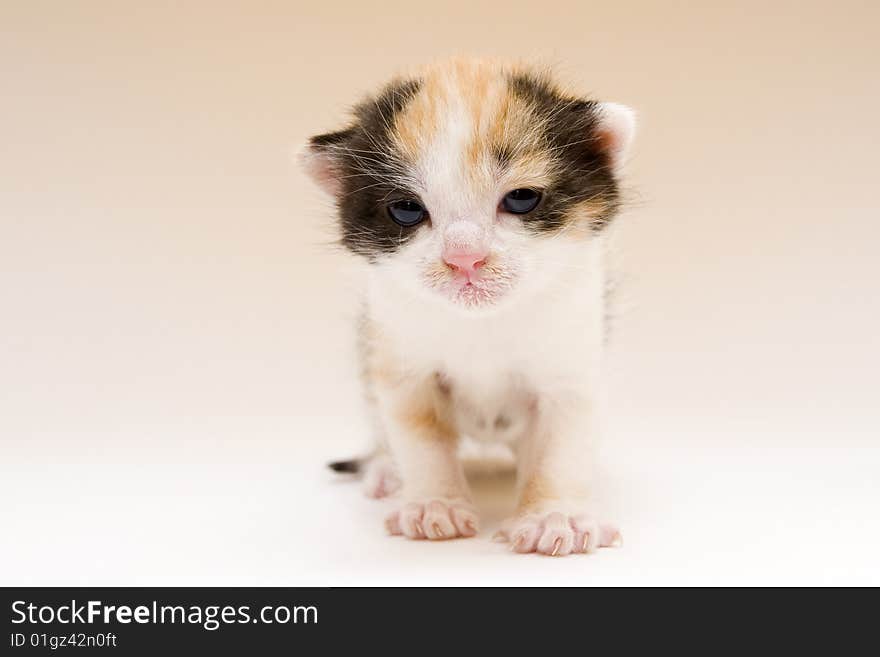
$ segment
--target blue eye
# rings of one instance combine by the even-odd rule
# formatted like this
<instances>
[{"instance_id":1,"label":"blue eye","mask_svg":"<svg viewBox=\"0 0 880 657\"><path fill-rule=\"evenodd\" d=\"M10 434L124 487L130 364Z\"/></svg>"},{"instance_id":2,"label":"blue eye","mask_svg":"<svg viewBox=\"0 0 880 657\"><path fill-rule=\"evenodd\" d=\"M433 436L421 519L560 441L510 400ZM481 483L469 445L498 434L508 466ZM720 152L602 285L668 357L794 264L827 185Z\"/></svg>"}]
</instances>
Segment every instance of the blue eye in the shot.
<instances>
[{"instance_id":1,"label":"blue eye","mask_svg":"<svg viewBox=\"0 0 880 657\"><path fill-rule=\"evenodd\" d=\"M505 211L515 214L525 214L530 212L536 208L541 199L541 194L537 191L526 188L521 188L510 191L506 194L502 201L502 206Z\"/></svg>"},{"instance_id":2,"label":"blue eye","mask_svg":"<svg viewBox=\"0 0 880 657\"><path fill-rule=\"evenodd\" d=\"M391 203L388 207L388 212L392 219L401 226L408 227L414 226L419 223L426 217L427 213L424 207L416 201L408 200L402 200Z\"/></svg>"}]
</instances>

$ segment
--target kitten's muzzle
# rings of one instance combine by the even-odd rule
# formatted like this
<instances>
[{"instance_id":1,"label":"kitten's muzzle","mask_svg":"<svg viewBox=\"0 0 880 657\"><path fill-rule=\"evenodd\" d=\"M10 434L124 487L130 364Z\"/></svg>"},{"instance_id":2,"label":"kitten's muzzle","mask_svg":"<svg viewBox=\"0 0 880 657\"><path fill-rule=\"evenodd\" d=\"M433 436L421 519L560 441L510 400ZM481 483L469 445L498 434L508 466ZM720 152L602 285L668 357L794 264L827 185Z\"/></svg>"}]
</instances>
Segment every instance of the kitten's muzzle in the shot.
<instances>
[{"instance_id":1,"label":"kitten's muzzle","mask_svg":"<svg viewBox=\"0 0 880 657\"><path fill-rule=\"evenodd\" d=\"M486 264L487 253L476 251L453 251L444 251L442 258L444 262L454 271L468 276L474 274L478 269Z\"/></svg>"},{"instance_id":2,"label":"kitten's muzzle","mask_svg":"<svg viewBox=\"0 0 880 657\"><path fill-rule=\"evenodd\" d=\"M488 252L486 230L476 222L465 220L458 220L449 224L444 231L444 242L442 254L442 258L445 264L458 274L466 275L469 279L480 267L485 265Z\"/></svg>"}]
</instances>

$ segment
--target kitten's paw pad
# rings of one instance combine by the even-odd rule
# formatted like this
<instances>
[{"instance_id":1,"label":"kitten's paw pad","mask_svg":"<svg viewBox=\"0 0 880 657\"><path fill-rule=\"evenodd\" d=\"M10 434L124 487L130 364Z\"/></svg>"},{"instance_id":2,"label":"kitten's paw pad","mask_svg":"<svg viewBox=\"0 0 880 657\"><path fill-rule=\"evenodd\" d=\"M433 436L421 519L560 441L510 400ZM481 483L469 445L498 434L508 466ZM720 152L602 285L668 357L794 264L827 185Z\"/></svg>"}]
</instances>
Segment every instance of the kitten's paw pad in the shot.
<instances>
[{"instance_id":1,"label":"kitten's paw pad","mask_svg":"<svg viewBox=\"0 0 880 657\"><path fill-rule=\"evenodd\" d=\"M388 532L393 535L403 535L411 539L443 540L461 537L470 537L476 535L478 528L478 516L473 506L464 502L433 500L422 503L416 502L408 503L387 517L385 523Z\"/></svg>"},{"instance_id":2,"label":"kitten's paw pad","mask_svg":"<svg viewBox=\"0 0 880 657\"><path fill-rule=\"evenodd\" d=\"M368 497L376 499L391 496L401 488L401 481L390 458L383 456L377 456L368 462L365 469L363 481L364 494Z\"/></svg>"},{"instance_id":3,"label":"kitten's paw pad","mask_svg":"<svg viewBox=\"0 0 880 657\"><path fill-rule=\"evenodd\" d=\"M519 517L507 522L499 533L500 537L508 541L512 551L520 553L530 553L534 552L551 556L565 556L570 554L592 552L601 547L614 547L622 545L622 537L616 526L596 521L593 517L586 515L578 515L570 516L557 511L545 514L536 514Z\"/></svg>"}]
</instances>

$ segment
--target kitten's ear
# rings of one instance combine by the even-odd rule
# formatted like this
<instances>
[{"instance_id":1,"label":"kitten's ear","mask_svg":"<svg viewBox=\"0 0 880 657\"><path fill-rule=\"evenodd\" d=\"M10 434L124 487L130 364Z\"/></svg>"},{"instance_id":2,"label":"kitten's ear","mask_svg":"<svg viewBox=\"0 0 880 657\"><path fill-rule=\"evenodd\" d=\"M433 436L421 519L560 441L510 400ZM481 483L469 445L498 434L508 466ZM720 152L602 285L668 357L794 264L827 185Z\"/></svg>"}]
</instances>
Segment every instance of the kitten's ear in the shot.
<instances>
[{"instance_id":1,"label":"kitten's ear","mask_svg":"<svg viewBox=\"0 0 880 657\"><path fill-rule=\"evenodd\" d=\"M634 110L622 104L607 102L599 103L597 110L597 123L594 129L599 146L608 156L615 171L619 170L625 162L636 131L636 116Z\"/></svg>"},{"instance_id":2,"label":"kitten's ear","mask_svg":"<svg viewBox=\"0 0 880 657\"><path fill-rule=\"evenodd\" d=\"M300 164L304 170L317 185L328 194L332 196L338 196L342 190L341 177L341 164L346 145L353 133L353 129L349 129L315 136L310 139L306 147L300 154L299 158Z\"/></svg>"}]
</instances>

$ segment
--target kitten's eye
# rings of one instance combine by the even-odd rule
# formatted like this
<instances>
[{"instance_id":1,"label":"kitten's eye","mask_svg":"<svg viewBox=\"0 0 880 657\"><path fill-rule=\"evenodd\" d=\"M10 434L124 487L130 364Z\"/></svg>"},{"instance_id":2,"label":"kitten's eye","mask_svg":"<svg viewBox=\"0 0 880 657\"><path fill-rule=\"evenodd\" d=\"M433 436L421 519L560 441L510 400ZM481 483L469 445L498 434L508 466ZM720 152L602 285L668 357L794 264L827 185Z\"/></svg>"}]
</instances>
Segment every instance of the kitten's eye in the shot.
<instances>
[{"instance_id":1,"label":"kitten's eye","mask_svg":"<svg viewBox=\"0 0 880 657\"><path fill-rule=\"evenodd\" d=\"M421 222L425 217L427 213L424 207L416 201L408 200L402 200L391 203L388 207L388 213L395 222L404 227L411 227Z\"/></svg>"},{"instance_id":2,"label":"kitten's eye","mask_svg":"<svg viewBox=\"0 0 880 657\"><path fill-rule=\"evenodd\" d=\"M540 192L526 188L514 189L503 197L502 206L505 211L515 214L525 214L535 209L540 201L541 197Z\"/></svg>"}]
</instances>

